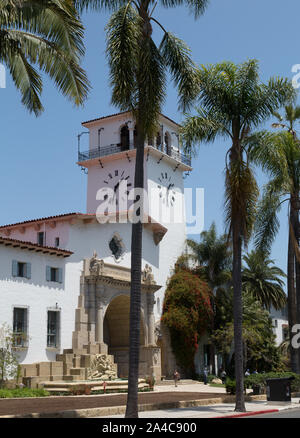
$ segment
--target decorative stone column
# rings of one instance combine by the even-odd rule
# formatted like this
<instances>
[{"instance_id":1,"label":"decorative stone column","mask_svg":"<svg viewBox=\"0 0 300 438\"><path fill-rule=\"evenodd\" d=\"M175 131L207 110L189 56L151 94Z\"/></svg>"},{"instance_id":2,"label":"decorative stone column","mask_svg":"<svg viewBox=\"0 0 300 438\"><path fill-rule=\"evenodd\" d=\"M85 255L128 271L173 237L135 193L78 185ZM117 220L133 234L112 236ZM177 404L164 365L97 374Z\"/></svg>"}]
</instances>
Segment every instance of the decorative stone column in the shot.
<instances>
[{"instance_id":1,"label":"decorative stone column","mask_svg":"<svg viewBox=\"0 0 300 438\"><path fill-rule=\"evenodd\" d=\"M96 342L99 346L99 353L103 354L107 354L108 350L108 346L104 343L104 319L103 304L102 295L104 291L103 287L96 285L95 293L96 293L95 299L96 305Z\"/></svg>"}]
</instances>

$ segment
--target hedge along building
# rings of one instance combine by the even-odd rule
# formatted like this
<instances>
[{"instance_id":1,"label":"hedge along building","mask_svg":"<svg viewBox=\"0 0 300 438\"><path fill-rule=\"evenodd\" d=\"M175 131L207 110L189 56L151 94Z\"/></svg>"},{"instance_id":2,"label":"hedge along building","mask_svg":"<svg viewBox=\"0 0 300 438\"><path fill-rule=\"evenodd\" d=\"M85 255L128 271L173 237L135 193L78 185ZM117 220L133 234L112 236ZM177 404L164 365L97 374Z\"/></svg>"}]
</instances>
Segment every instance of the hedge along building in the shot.
<instances>
[{"instance_id":1,"label":"hedge along building","mask_svg":"<svg viewBox=\"0 0 300 438\"><path fill-rule=\"evenodd\" d=\"M12 241L23 242L25 246L0 245L6 263L1 265L0 324L7 321L15 330L23 329L27 336L27 343L18 346L21 363L54 362L63 350L67 356L71 346L76 352L108 353L114 356L120 378L128 374L131 221L128 220L132 202L124 208L122 184L126 183L126 196L133 186L136 150L135 145L137 127L130 111L88 121L83 124L89 134L89 149L84 152L80 151L81 133L78 137L78 163L88 175L87 194L87 213L73 213L32 220L0 227L0 234L7 245ZM144 214L141 325L141 357L140 376L155 374L158 379L173 372L175 363L164 331L160 329L160 319L166 282L178 257L184 250L186 238L183 173L191 170L189 159L180 152L177 124L161 114L156 136L146 142L144 163L145 173L144 186L148 195L147 208ZM84 378L82 362L73 363L73 376ZM67 373L56 366L58 377Z\"/></svg>"}]
</instances>

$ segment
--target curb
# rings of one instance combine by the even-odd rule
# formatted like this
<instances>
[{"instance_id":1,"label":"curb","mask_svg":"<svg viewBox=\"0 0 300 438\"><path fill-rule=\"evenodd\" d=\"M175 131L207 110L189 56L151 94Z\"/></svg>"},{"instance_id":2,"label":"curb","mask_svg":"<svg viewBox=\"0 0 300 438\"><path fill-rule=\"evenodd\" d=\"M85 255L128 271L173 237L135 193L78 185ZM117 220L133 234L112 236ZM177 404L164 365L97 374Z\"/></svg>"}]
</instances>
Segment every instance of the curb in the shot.
<instances>
[{"instance_id":1,"label":"curb","mask_svg":"<svg viewBox=\"0 0 300 438\"><path fill-rule=\"evenodd\" d=\"M279 412L279 409L272 409L268 410L264 410L247 412L246 412L229 415L227 415L215 417L213 418L232 418L245 417L257 415L269 413L272 413Z\"/></svg>"},{"instance_id":2,"label":"curb","mask_svg":"<svg viewBox=\"0 0 300 438\"><path fill-rule=\"evenodd\" d=\"M120 415L125 414L126 406L112 406L110 407L92 408L53 412L35 413L19 415L10 415L0 416L0 418L81 418L104 417L112 415ZM231 403L235 401L235 396L226 395L221 397L208 399L192 400L173 402L156 403L139 405L139 412L157 410L170 409L174 409L192 407L205 406L213 404ZM247 397L247 401L262 400L266 396L254 396L252 397Z\"/></svg>"}]
</instances>

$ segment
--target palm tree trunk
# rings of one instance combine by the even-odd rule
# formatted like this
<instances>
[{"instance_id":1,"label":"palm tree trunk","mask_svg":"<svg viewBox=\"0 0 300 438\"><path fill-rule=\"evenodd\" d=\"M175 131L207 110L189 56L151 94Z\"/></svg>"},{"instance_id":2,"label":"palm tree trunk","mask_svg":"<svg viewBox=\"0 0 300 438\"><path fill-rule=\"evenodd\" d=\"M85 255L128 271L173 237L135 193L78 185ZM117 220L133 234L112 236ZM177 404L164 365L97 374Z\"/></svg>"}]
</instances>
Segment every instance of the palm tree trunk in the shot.
<instances>
[{"instance_id":1,"label":"palm tree trunk","mask_svg":"<svg viewBox=\"0 0 300 438\"><path fill-rule=\"evenodd\" d=\"M125 418L138 418L138 386L139 364L140 340L141 298L141 271L142 253L143 209L140 210L140 222L132 224L131 249L131 280L130 303L130 330L129 337L130 341L129 352L129 362L128 391L127 404ZM138 132L138 144L136 154L135 175L134 184L135 188L144 188L144 139Z\"/></svg>"},{"instance_id":2,"label":"palm tree trunk","mask_svg":"<svg viewBox=\"0 0 300 438\"><path fill-rule=\"evenodd\" d=\"M241 249L242 243L240 233L240 218L237 217L233 219L232 229L233 249L233 283L234 295L233 299L234 315L234 340L235 362L236 393L236 402L235 411L241 412L245 412L244 389L243 351L242 328L242 286L241 263Z\"/></svg>"},{"instance_id":3,"label":"palm tree trunk","mask_svg":"<svg viewBox=\"0 0 300 438\"><path fill-rule=\"evenodd\" d=\"M297 323L299 312L297 306L300 300L300 266L298 260L297 262L295 247L295 238L299 243L299 223L298 212L295 208L293 197L290 206L290 228L289 235L288 258L288 304L289 326L290 341L293 335L292 330L293 326ZM293 372L299 374L299 352L297 349L293 348L291 343L290 349L291 353L291 368ZM291 236L293 232L294 236Z\"/></svg>"},{"instance_id":4,"label":"palm tree trunk","mask_svg":"<svg viewBox=\"0 0 300 438\"><path fill-rule=\"evenodd\" d=\"M299 211L299 207L300 203L299 196L299 192L296 192L295 197L295 227L294 232L295 230L295 236L297 243L297 254L295 253L296 278L296 324L300 324L300 270L299 247L300 234ZM300 374L300 348L297 351L297 373Z\"/></svg>"},{"instance_id":5,"label":"palm tree trunk","mask_svg":"<svg viewBox=\"0 0 300 438\"><path fill-rule=\"evenodd\" d=\"M296 294L295 283L295 254L294 243L292 233L296 234L295 233L296 225L297 221L296 219L297 213L293 208L291 202L290 207L290 218L288 251L288 261L287 272L288 282L288 311L289 331L290 341L292 338L292 327L296 324L297 320ZM291 370L296 373L298 373L298 351L292 347L292 343L290 346L291 358Z\"/></svg>"}]
</instances>

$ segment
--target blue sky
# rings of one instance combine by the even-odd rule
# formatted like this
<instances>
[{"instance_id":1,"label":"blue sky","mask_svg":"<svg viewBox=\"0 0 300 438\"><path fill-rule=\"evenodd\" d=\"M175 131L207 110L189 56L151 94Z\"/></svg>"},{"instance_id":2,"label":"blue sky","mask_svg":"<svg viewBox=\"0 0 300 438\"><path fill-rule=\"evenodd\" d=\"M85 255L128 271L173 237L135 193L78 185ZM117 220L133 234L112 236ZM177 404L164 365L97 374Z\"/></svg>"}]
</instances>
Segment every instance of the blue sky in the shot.
<instances>
[{"instance_id":1,"label":"blue sky","mask_svg":"<svg viewBox=\"0 0 300 438\"><path fill-rule=\"evenodd\" d=\"M85 212L86 192L86 176L76 164L77 144L76 135L82 131L81 122L85 120L119 111L110 105L110 93L107 62L105 56L105 26L109 17L107 13L84 13L86 53L83 63L93 87L84 108L74 108L72 104L59 94L52 83L46 79L42 99L46 111L38 118L29 114L21 104L19 95L8 76L6 89L0 89L2 108L0 124L1 161L0 184L0 197L2 201L0 224L11 223L32 218L77 211ZM296 0L241 0L212 0L206 14L196 21L186 8L164 9L157 7L155 16L169 30L186 41L191 49L194 61L199 64L215 63L225 60L241 62L254 57L260 61L261 80L265 81L271 76L282 76L292 78L291 67L295 64L300 64L299 31L300 2ZM221 140L212 145L201 145L198 158L193 161L193 172L186 180L186 187L205 187L205 228L209 227L212 221L216 222L219 232L223 231L224 156L230 144ZM287 222L286 209L280 214L281 228L273 248L272 255L280 267L286 271L287 235ZM163 113L179 122L184 118L177 110L177 97L175 88L170 83ZM155 31L155 40L160 41L161 31L158 27ZM264 177L257 171L258 182L262 183Z\"/></svg>"}]
</instances>

